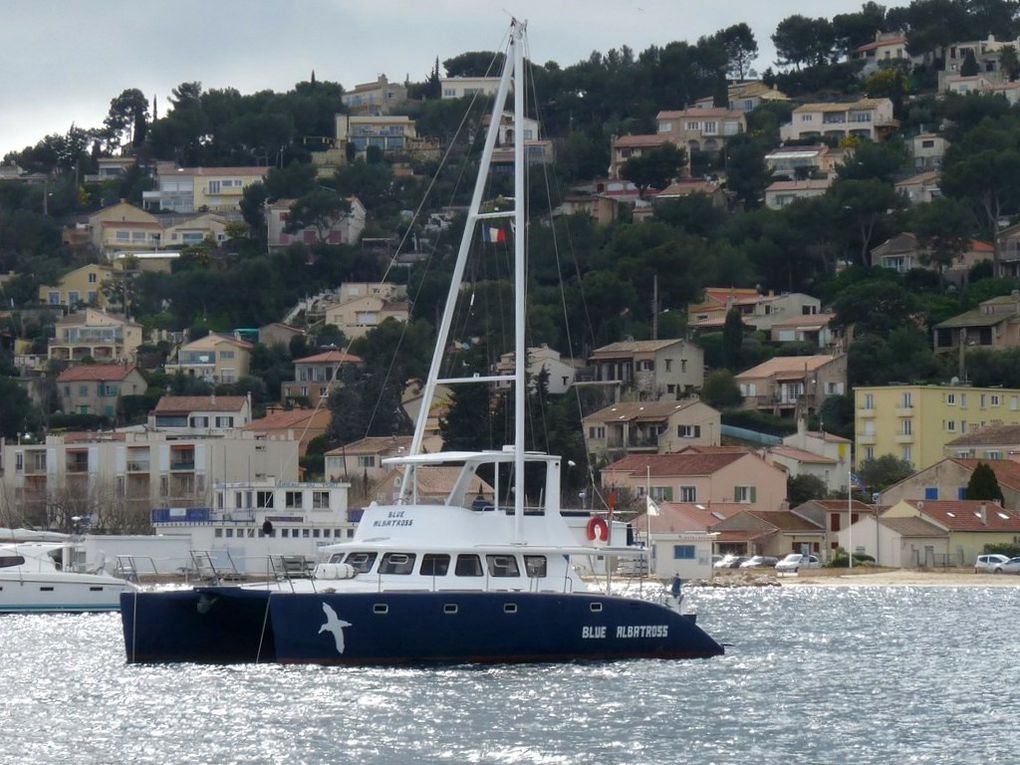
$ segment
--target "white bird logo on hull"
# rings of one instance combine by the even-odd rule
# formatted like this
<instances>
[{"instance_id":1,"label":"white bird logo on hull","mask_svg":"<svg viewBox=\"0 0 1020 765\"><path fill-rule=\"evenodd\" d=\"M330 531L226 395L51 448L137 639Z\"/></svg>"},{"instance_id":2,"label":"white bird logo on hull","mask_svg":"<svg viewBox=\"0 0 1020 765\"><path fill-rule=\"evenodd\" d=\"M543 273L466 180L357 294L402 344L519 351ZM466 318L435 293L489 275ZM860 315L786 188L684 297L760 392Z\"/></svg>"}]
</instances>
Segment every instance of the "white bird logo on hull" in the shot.
<instances>
[{"instance_id":1,"label":"white bird logo on hull","mask_svg":"<svg viewBox=\"0 0 1020 765\"><path fill-rule=\"evenodd\" d=\"M343 654L345 650L344 628L352 626L349 622L339 619L334 609L328 603L323 603L322 607L326 617L326 623L321 626L318 634L325 632L329 632L333 634L336 643L336 647L339 654Z\"/></svg>"}]
</instances>

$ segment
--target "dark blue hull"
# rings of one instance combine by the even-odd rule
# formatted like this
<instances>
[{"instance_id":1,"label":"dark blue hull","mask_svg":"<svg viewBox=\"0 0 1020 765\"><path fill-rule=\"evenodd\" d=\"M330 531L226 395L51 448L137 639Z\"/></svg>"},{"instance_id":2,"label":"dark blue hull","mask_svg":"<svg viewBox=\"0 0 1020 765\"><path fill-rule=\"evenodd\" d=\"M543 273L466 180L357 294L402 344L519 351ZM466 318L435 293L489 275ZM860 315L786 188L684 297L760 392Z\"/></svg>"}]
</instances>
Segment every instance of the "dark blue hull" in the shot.
<instances>
[{"instance_id":1,"label":"dark blue hull","mask_svg":"<svg viewBox=\"0 0 1020 765\"><path fill-rule=\"evenodd\" d=\"M591 594L462 592L310 593L270 593L227 587L182 592L125 594L121 611L128 662L267 662L353 665L485 662L533 662L643 658L705 658L722 654L724 649L690 618L665 607L645 601Z\"/></svg>"}]
</instances>

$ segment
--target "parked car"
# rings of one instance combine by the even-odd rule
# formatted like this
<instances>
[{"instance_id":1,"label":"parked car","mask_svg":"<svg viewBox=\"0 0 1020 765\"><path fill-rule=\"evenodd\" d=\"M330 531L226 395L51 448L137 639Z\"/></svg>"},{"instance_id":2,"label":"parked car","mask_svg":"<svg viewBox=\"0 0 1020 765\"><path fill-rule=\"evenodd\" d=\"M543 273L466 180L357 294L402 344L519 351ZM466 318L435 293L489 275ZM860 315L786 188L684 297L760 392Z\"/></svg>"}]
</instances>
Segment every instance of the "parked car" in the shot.
<instances>
[{"instance_id":1,"label":"parked car","mask_svg":"<svg viewBox=\"0 0 1020 765\"><path fill-rule=\"evenodd\" d=\"M995 574L1000 574L1004 573L1013 574L1020 574L1020 557L1015 557L1009 559L1006 561L995 566L992 571Z\"/></svg>"},{"instance_id":2,"label":"parked car","mask_svg":"<svg viewBox=\"0 0 1020 765\"><path fill-rule=\"evenodd\" d=\"M806 555L795 553L790 553L775 565L776 572L798 572L801 568L810 569L819 568L821 564L820 560L814 555Z\"/></svg>"},{"instance_id":3,"label":"parked car","mask_svg":"<svg viewBox=\"0 0 1020 765\"><path fill-rule=\"evenodd\" d=\"M778 558L767 556L756 555L742 562L739 567L744 568L774 567L778 562Z\"/></svg>"},{"instance_id":4,"label":"parked car","mask_svg":"<svg viewBox=\"0 0 1020 765\"><path fill-rule=\"evenodd\" d=\"M741 565L740 564L747 560L749 556L740 556L732 554L728 554L714 564L714 568L720 569L737 568Z\"/></svg>"},{"instance_id":5,"label":"parked car","mask_svg":"<svg viewBox=\"0 0 1020 765\"><path fill-rule=\"evenodd\" d=\"M1010 560L1008 556L1001 554L986 554L977 556L974 566L975 573L985 573L994 572L996 567L1004 564Z\"/></svg>"}]
</instances>

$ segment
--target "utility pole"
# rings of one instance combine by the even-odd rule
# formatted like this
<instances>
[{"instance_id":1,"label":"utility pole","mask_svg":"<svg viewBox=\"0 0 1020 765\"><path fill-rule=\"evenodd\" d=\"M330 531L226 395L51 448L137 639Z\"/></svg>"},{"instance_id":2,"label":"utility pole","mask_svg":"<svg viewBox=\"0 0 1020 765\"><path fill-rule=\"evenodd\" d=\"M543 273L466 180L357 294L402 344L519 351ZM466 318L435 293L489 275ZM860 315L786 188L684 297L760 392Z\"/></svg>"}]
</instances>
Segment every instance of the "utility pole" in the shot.
<instances>
[{"instance_id":1,"label":"utility pole","mask_svg":"<svg viewBox=\"0 0 1020 765\"><path fill-rule=\"evenodd\" d=\"M651 340L658 340L658 282L657 271L653 276L652 316L652 325Z\"/></svg>"}]
</instances>

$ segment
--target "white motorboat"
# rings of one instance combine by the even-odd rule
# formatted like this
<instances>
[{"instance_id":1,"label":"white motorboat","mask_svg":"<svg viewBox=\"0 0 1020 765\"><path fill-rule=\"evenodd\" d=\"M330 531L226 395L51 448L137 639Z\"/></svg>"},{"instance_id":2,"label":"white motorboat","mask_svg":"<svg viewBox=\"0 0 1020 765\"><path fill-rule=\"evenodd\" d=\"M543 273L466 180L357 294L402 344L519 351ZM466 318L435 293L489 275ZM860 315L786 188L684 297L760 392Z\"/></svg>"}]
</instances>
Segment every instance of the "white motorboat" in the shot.
<instances>
[{"instance_id":1,"label":"white motorboat","mask_svg":"<svg viewBox=\"0 0 1020 765\"><path fill-rule=\"evenodd\" d=\"M120 593L133 591L136 586L125 580L101 573L74 572L70 566L73 543L69 542L11 542L0 544L0 613L36 613L113 611L120 610Z\"/></svg>"}]
</instances>

